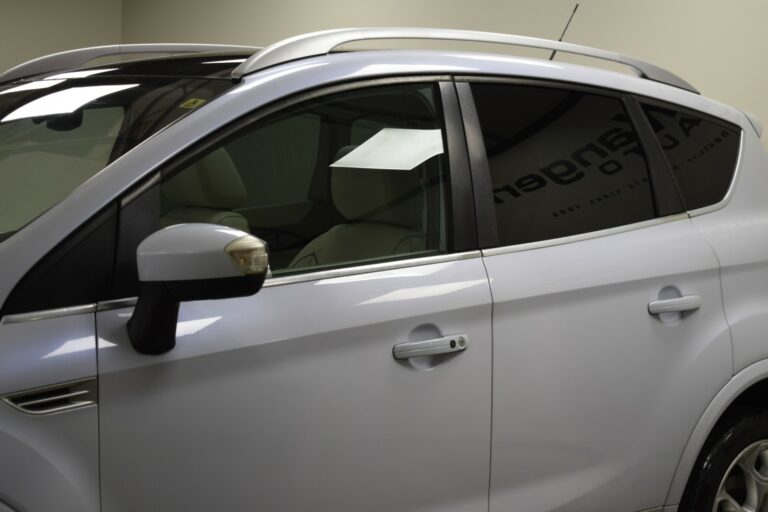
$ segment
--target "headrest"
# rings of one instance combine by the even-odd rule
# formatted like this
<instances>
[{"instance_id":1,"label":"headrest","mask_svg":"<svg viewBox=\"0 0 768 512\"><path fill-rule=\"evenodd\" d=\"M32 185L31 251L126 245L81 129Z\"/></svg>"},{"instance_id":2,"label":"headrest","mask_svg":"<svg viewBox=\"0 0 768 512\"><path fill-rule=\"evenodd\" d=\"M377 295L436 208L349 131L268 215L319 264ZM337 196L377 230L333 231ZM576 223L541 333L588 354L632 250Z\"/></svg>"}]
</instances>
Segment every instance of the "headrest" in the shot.
<instances>
[{"instance_id":1,"label":"headrest","mask_svg":"<svg viewBox=\"0 0 768 512\"><path fill-rule=\"evenodd\" d=\"M379 222L404 226L416 230L421 228L424 196L417 170L404 171L396 170L331 167L331 185L333 202L337 209L347 220ZM345 146L339 150L334 161L339 160L358 146Z\"/></svg>"},{"instance_id":2,"label":"headrest","mask_svg":"<svg viewBox=\"0 0 768 512\"><path fill-rule=\"evenodd\" d=\"M246 192L241 178L233 162L228 154L223 148L219 148L178 173L163 185L162 192L171 202L187 207L199 207L226 210L231 210L244 206L246 201Z\"/></svg>"}]
</instances>

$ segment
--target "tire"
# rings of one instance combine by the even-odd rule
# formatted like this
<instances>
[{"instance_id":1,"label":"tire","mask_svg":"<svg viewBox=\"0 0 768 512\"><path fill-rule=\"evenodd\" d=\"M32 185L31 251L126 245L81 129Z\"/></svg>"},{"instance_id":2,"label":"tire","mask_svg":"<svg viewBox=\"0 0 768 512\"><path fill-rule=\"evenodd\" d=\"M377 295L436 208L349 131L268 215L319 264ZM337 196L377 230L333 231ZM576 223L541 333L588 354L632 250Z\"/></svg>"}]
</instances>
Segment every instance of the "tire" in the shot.
<instances>
[{"instance_id":1,"label":"tire","mask_svg":"<svg viewBox=\"0 0 768 512\"><path fill-rule=\"evenodd\" d=\"M710 436L697 460L685 489L678 512L759 512L768 511L768 413L751 411L742 413L715 430Z\"/></svg>"}]
</instances>

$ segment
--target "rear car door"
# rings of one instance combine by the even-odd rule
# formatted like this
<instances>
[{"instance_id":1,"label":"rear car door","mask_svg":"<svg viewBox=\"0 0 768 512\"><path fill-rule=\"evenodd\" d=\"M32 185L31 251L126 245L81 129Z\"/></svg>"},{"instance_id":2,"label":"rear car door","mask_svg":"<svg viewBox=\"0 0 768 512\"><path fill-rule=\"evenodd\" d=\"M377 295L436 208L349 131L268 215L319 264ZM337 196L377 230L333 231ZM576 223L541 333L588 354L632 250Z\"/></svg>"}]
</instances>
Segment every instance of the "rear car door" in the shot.
<instances>
[{"instance_id":1,"label":"rear car door","mask_svg":"<svg viewBox=\"0 0 768 512\"><path fill-rule=\"evenodd\" d=\"M454 87L431 78L358 84L312 93L251 116L187 153L123 201L118 246L118 285L127 296L136 293L135 244L159 227L188 222L207 222L250 231L269 243L272 276L258 294L248 298L182 303L173 351L154 357L134 352L125 330L133 310L126 303L98 312L102 510L424 510L487 511L491 405L491 293L480 253L476 249L467 166ZM421 341L441 344L440 354L423 355Z\"/></svg>"},{"instance_id":2,"label":"rear car door","mask_svg":"<svg viewBox=\"0 0 768 512\"><path fill-rule=\"evenodd\" d=\"M684 444L704 409L731 374L731 340L723 312L717 260L711 248L684 213L652 130L634 99L612 92L549 83L473 80L459 84L473 149L477 183L487 183L485 195L478 198L478 207L496 228L485 234L484 256L494 299L493 438L490 510L587 511L643 510L662 506Z\"/></svg>"}]
</instances>

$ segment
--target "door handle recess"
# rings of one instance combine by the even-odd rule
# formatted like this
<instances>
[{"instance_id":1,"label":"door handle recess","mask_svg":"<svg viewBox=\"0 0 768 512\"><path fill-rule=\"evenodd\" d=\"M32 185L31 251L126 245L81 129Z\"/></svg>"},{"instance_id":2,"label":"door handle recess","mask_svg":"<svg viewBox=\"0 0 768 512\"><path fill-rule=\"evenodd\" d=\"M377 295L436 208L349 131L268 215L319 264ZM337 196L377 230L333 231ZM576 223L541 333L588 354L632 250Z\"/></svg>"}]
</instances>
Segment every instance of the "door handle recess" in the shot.
<instances>
[{"instance_id":1,"label":"door handle recess","mask_svg":"<svg viewBox=\"0 0 768 512\"><path fill-rule=\"evenodd\" d=\"M700 295L687 295L676 298L650 301L648 304L648 312L653 315L675 312L684 312L696 310L700 308L702 303Z\"/></svg>"},{"instance_id":2,"label":"door handle recess","mask_svg":"<svg viewBox=\"0 0 768 512\"><path fill-rule=\"evenodd\" d=\"M394 358L399 360L425 356L447 354L466 350L468 345L468 338L464 335L454 335L435 339L415 342L406 342L398 344L393 347L393 354Z\"/></svg>"}]
</instances>

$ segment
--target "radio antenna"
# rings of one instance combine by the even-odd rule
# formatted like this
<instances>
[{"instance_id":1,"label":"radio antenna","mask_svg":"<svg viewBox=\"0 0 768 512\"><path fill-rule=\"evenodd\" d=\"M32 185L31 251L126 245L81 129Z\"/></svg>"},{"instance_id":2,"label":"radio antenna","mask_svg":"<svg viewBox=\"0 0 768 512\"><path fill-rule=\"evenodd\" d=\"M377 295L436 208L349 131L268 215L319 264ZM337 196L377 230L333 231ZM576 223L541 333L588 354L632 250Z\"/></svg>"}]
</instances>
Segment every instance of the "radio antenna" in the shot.
<instances>
[{"instance_id":1,"label":"radio antenna","mask_svg":"<svg viewBox=\"0 0 768 512\"><path fill-rule=\"evenodd\" d=\"M576 3L574 8L572 12L558 41L561 43L570 25L579 6L579 3ZM549 59L550 61L554 59L557 50L553 50L551 54Z\"/></svg>"}]
</instances>

